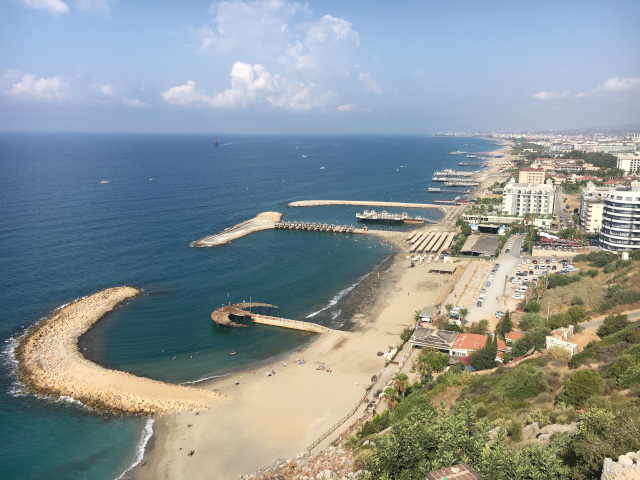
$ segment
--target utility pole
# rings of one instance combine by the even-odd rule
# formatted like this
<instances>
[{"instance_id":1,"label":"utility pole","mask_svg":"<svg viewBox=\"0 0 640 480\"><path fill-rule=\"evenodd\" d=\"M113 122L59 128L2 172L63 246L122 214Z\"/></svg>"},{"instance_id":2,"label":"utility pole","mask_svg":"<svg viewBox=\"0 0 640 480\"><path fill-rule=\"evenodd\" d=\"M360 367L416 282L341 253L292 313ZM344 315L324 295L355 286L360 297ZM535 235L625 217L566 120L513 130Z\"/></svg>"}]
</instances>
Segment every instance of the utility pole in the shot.
<instances>
[{"instance_id":1,"label":"utility pole","mask_svg":"<svg viewBox=\"0 0 640 480\"><path fill-rule=\"evenodd\" d=\"M546 302L548 303L547 318L547 323L549 319L550 303L551 302Z\"/></svg>"}]
</instances>

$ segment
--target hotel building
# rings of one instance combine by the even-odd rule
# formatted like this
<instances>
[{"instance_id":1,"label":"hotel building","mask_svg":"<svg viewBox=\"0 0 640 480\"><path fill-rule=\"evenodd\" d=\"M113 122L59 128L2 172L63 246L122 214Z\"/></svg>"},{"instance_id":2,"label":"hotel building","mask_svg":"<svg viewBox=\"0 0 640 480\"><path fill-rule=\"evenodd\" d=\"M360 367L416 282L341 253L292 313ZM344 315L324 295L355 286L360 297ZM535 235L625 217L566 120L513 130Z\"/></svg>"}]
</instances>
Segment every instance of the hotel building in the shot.
<instances>
[{"instance_id":1,"label":"hotel building","mask_svg":"<svg viewBox=\"0 0 640 480\"><path fill-rule=\"evenodd\" d=\"M553 213L555 194L555 189L550 179L545 183L515 183L515 179L511 178L504 188L503 195L502 211L504 214L521 216L527 213L531 213L540 216L547 216Z\"/></svg>"},{"instance_id":2,"label":"hotel building","mask_svg":"<svg viewBox=\"0 0 640 480\"><path fill-rule=\"evenodd\" d=\"M613 190L603 195L604 204L599 238L600 248L604 250L615 251L631 250L640 248L640 183L632 182L630 191Z\"/></svg>"}]
</instances>

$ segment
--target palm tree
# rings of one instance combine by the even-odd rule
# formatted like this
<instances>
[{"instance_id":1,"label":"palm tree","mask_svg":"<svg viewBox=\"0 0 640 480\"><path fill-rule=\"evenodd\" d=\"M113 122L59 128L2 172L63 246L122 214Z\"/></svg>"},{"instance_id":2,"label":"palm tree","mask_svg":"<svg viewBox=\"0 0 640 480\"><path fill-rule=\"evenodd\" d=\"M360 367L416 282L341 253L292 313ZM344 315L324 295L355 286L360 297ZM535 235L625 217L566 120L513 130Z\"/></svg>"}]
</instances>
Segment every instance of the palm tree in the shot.
<instances>
[{"instance_id":1,"label":"palm tree","mask_svg":"<svg viewBox=\"0 0 640 480\"><path fill-rule=\"evenodd\" d=\"M450 315L451 310L453 309L454 305L450 303L447 303L445 306L445 308Z\"/></svg>"},{"instance_id":2,"label":"palm tree","mask_svg":"<svg viewBox=\"0 0 640 480\"><path fill-rule=\"evenodd\" d=\"M391 410L394 410L400 400L400 398L397 390L391 387L387 387L384 391L383 396Z\"/></svg>"},{"instance_id":3,"label":"palm tree","mask_svg":"<svg viewBox=\"0 0 640 480\"><path fill-rule=\"evenodd\" d=\"M421 311L420 310L416 310L413 317L414 321L418 322L420 319L420 315Z\"/></svg>"},{"instance_id":4,"label":"palm tree","mask_svg":"<svg viewBox=\"0 0 640 480\"><path fill-rule=\"evenodd\" d=\"M464 307L459 310L459 314L462 320L463 325L464 323L465 317L468 315L469 311L466 307Z\"/></svg>"},{"instance_id":5,"label":"palm tree","mask_svg":"<svg viewBox=\"0 0 640 480\"><path fill-rule=\"evenodd\" d=\"M403 398L409 386L408 377L405 373L400 373L394 377L393 382L393 388L399 392Z\"/></svg>"},{"instance_id":6,"label":"palm tree","mask_svg":"<svg viewBox=\"0 0 640 480\"><path fill-rule=\"evenodd\" d=\"M413 369L419 372L421 376L421 381L424 382L430 376L432 372L430 363L426 355L420 355L416 358L415 358L412 364Z\"/></svg>"}]
</instances>

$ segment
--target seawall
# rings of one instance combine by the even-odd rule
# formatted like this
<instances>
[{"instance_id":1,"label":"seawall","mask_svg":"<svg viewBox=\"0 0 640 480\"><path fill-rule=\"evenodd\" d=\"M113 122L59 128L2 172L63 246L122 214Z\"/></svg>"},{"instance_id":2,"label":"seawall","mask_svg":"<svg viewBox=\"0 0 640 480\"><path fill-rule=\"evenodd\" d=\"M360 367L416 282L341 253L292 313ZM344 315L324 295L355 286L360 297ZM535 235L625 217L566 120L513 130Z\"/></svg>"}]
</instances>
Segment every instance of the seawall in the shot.
<instances>
[{"instance_id":1,"label":"seawall","mask_svg":"<svg viewBox=\"0 0 640 480\"><path fill-rule=\"evenodd\" d=\"M20 340L15 352L18 363L18 376L27 392L56 397L68 396L90 407L117 413L130 414L159 415L180 411L195 411L207 409L210 403L223 397L209 391L169 384L159 381L133 375L129 373L105 368L86 359L78 349L78 338L108 313L127 300L139 295L141 290L130 287L116 287L104 290L73 302L57 310L51 315L31 328Z\"/></svg>"}]
</instances>

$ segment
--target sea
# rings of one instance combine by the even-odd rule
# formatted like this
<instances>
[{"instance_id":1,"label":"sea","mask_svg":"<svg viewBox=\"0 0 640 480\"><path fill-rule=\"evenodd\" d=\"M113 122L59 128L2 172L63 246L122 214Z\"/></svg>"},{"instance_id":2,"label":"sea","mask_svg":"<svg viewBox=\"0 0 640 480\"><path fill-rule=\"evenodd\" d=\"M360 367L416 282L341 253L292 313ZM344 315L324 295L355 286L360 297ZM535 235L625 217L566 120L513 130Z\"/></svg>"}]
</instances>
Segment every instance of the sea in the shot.
<instances>
[{"instance_id":1,"label":"sea","mask_svg":"<svg viewBox=\"0 0 640 480\"><path fill-rule=\"evenodd\" d=\"M212 134L0 133L0 336L2 351L0 376L0 479L113 479L130 477L129 469L139 461L153 429L152 419L117 417L89 409L72 399L43 398L25 394L16 379L15 344L25 330L63 305L111 286L127 285L141 287L145 293L113 311L79 340L80 349L88 358L102 365L173 383L190 383L215 378L245 367L261 364L302 348L315 338L312 334L261 325L226 330L211 323L210 312L228 303L261 302L278 305L278 316L315 322L334 328L344 328L351 294L393 251L391 246L371 236L266 229L219 247L193 248L189 243L221 231L267 210L284 213L284 219L356 225L355 214L365 207L337 206L294 208L286 205L295 200L326 199L417 202L452 199L459 194L429 194L433 172L446 167L472 171L480 167L458 167L465 155L447 155L453 151L480 153L497 149L490 139L417 135L219 135L217 148ZM410 210L414 214L437 220L443 215L436 210ZM407 226L382 225L374 227L409 230Z\"/></svg>"}]
</instances>

